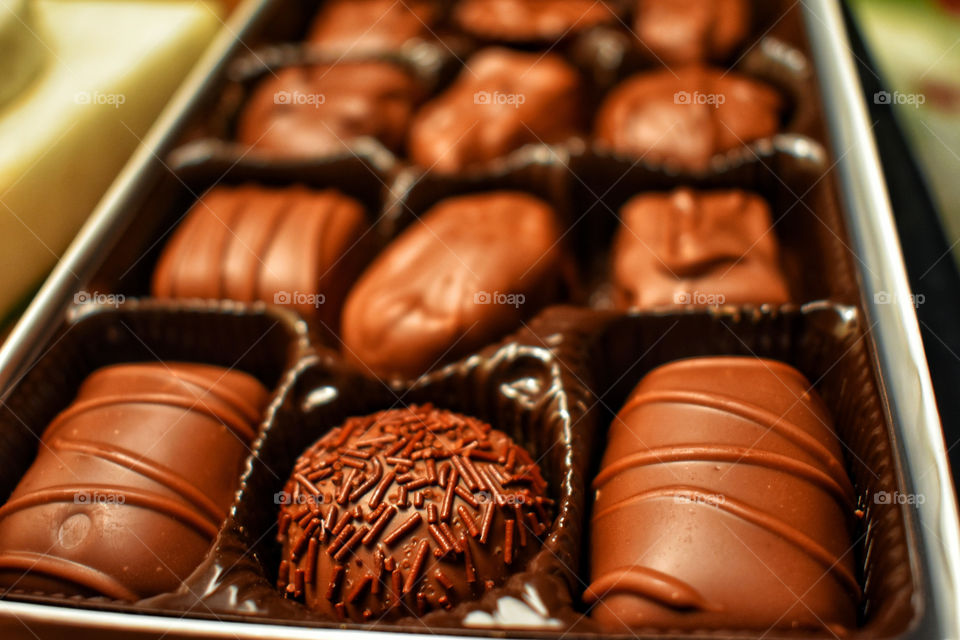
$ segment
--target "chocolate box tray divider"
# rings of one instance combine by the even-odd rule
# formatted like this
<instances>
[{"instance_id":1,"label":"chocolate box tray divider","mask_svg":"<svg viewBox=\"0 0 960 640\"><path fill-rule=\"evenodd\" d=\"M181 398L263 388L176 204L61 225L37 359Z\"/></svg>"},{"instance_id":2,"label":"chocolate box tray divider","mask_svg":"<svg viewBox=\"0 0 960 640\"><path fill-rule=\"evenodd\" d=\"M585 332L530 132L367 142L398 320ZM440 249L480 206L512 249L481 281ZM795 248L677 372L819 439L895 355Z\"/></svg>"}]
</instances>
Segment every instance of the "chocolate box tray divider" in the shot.
<instances>
[{"instance_id":1,"label":"chocolate box tray divider","mask_svg":"<svg viewBox=\"0 0 960 640\"><path fill-rule=\"evenodd\" d=\"M843 202L844 221L856 256L861 305L865 310L869 353L887 401L901 489L925 495L925 503L904 507L911 550L919 562L904 561L904 570L911 572L913 620L901 638L955 637L960 633L954 595L960 585L960 550L956 507L932 390L890 212L838 6L828 0L812 0L802 5L810 41L804 49L817 61L817 80L827 111ZM142 205L178 177L163 161L177 144L189 138L197 113L214 106L232 61L260 47L295 38L297 25L281 11L284 3L271 0L245 0L140 149L54 271L0 353L0 398L5 399L59 330L76 293L98 280L106 254L123 253L119 246L134 223L143 220ZM169 637L356 638L365 631L329 628L317 629L244 621L170 617L142 607L127 610L97 610L51 597L50 604L0 599L0 630L30 637L24 625L39 632L82 637L154 637L164 630ZM415 638L439 635L376 630L377 637ZM511 636L529 635L468 630L457 634Z\"/></svg>"}]
</instances>

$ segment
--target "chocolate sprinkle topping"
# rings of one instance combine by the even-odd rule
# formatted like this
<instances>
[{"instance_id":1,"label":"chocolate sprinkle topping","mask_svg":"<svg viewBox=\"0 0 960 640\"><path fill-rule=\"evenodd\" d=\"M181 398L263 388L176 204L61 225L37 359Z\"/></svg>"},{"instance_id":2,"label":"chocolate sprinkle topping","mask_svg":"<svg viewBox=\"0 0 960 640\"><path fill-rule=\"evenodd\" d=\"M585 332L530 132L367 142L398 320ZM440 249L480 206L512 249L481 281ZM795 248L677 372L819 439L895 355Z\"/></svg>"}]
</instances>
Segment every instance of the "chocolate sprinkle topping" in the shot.
<instances>
[{"instance_id":1,"label":"chocolate sprinkle topping","mask_svg":"<svg viewBox=\"0 0 960 640\"><path fill-rule=\"evenodd\" d=\"M309 448L297 462L285 489L291 495L310 498L307 506L294 499L280 506L278 538L285 548L277 584L286 597L299 599L336 619L372 620L389 613L404 615L451 608L504 581L518 563L532 556L551 522L545 482L527 452L483 421L422 405L348 419Z\"/></svg>"}]
</instances>

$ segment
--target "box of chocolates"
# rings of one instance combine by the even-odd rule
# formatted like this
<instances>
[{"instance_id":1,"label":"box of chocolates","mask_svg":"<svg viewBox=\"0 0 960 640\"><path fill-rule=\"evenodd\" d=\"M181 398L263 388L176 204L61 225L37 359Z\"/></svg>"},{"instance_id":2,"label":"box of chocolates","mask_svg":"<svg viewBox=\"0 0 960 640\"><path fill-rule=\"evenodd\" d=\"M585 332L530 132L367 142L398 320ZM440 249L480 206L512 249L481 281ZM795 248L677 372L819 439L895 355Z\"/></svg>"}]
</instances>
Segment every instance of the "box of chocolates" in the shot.
<instances>
[{"instance_id":1,"label":"box of chocolates","mask_svg":"<svg viewBox=\"0 0 960 640\"><path fill-rule=\"evenodd\" d=\"M876 176L862 114L844 91L853 81L839 13L829 2L497 0L247 0L160 127L60 265L0 355L3 401L0 411L0 629L23 636L317 638L421 635L514 638L684 637L947 638L960 631L950 594L957 585L956 506L914 317L882 190L860 188Z\"/></svg>"}]
</instances>

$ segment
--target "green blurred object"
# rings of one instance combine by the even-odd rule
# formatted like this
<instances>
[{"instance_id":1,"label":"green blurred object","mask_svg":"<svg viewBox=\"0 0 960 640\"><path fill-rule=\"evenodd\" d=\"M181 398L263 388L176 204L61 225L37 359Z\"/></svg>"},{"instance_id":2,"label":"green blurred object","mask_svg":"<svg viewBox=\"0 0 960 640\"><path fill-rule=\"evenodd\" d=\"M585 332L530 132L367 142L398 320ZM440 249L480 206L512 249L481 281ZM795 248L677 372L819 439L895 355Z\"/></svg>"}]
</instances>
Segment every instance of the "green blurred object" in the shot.
<instances>
[{"instance_id":1,"label":"green blurred object","mask_svg":"<svg viewBox=\"0 0 960 640\"><path fill-rule=\"evenodd\" d=\"M849 0L849 4L858 23L887 90L866 99L893 104L898 121L913 151L937 207L956 262L960 267L960 0Z\"/></svg>"}]
</instances>

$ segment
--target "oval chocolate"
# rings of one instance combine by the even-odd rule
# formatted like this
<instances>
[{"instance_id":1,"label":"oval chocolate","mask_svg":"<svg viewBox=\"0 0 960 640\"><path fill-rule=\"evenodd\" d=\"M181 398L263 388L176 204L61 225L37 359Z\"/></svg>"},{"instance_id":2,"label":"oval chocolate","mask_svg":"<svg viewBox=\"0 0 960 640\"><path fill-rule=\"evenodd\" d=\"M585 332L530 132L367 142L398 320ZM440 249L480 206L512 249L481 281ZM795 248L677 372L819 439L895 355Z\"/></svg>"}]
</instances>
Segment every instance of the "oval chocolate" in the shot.
<instances>
[{"instance_id":1,"label":"oval chocolate","mask_svg":"<svg viewBox=\"0 0 960 640\"><path fill-rule=\"evenodd\" d=\"M521 192L493 192L452 198L440 202L400 236L369 266L347 298L341 323L345 357L378 376L416 376L494 340L513 329L556 294L560 278L559 234L555 213L545 202Z\"/></svg>"}]
</instances>

